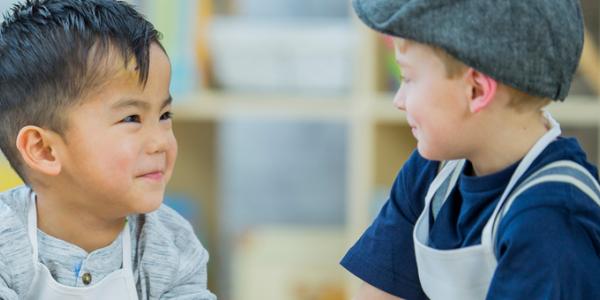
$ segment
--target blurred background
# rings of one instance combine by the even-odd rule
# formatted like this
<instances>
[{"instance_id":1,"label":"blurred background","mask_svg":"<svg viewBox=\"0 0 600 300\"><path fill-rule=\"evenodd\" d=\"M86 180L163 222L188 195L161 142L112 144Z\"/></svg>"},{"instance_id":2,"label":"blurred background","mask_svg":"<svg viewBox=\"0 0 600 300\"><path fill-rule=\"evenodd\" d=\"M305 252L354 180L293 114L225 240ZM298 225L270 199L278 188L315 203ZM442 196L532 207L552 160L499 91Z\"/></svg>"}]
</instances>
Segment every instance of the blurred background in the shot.
<instances>
[{"instance_id":1,"label":"blurred background","mask_svg":"<svg viewBox=\"0 0 600 300\"><path fill-rule=\"evenodd\" d=\"M180 149L178 160L165 200L193 224L200 239L211 255L209 266L209 287L220 299L247 300L326 300L349 299L358 282L337 264L345 252L367 227L385 200L396 173L416 145L404 116L390 103L398 84L398 73L389 39L370 31L354 17L348 0L128 0L148 17L163 34L163 41L173 66L174 126ZM597 0L582 0L587 28L585 48L577 77L567 102L549 108L564 127L564 134L580 138L592 161L598 164L600 144L600 35L599 4ZM0 189L5 190L21 183L0 156ZM15 1L0 0L0 10L5 11Z\"/></svg>"}]
</instances>

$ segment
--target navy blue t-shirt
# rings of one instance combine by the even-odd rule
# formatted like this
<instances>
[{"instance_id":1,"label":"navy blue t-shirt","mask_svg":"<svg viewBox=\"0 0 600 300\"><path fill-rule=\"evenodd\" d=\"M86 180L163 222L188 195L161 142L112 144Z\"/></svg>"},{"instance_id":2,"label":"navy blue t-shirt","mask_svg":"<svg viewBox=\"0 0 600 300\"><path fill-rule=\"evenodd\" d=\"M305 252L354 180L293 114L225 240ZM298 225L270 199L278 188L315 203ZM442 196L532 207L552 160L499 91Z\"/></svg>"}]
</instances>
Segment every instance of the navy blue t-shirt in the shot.
<instances>
[{"instance_id":1,"label":"navy blue t-shirt","mask_svg":"<svg viewBox=\"0 0 600 300\"><path fill-rule=\"evenodd\" d=\"M500 223L498 228L495 252L498 264L486 299L600 299L600 207L590 198L572 185L553 182L540 184L531 188L518 197ZM413 228L424 207L424 198L430 184L437 173L439 162L426 160L415 151L405 164L395 180L388 200L373 223L343 258L341 264L356 276L379 289L405 299L427 299L419 282L413 244ZM481 233L518 164L514 164L499 172L484 176L472 176L472 167L468 162L456 186L444 204L430 230L430 244L437 249L452 249L480 244ZM571 160L585 167L597 180L598 170L586 160L585 154L574 138L559 138L548 146L533 163L518 183L545 165L558 160Z\"/></svg>"}]
</instances>

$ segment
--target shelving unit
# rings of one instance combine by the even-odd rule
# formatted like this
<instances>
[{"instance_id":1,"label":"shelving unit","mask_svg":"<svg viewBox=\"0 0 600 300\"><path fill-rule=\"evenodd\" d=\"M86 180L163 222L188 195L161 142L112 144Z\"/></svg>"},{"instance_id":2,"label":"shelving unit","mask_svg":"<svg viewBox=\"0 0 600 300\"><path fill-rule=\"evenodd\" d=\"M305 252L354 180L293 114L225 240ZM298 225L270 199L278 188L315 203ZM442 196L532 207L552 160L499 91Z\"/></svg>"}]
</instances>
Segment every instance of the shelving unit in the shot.
<instances>
[{"instance_id":1,"label":"shelving unit","mask_svg":"<svg viewBox=\"0 0 600 300\"><path fill-rule=\"evenodd\" d=\"M359 47L354 61L355 71L352 88L348 95L319 97L285 94L234 93L223 90L201 91L176 104L175 109L176 122L175 126L181 148L179 160L187 166L178 165L172 187L193 191L208 203L219 202L219 191L215 190L219 176L216 172L215 157L220 150L213 148L217 137L215 129L222 120L236 118L275 119L305 121L342 122L348 126L348 148L347 161L348 165L346 219L346 243L339 246L346 249L352 245L372 221L373 201L376 190L390 186L396 174L416 145L403 113L396 110L392 105L393 93L381 89L384 72L380 59L382 48L378 35L368 29L355 19ZM595 152L600 148L600 103L600 99L597 95L572 95L563 103L549 105L549 109L564 127L572 128L596 129ZM582 66L588 77L598 76L598 49L588 45ZM347 274L347 295L351 294L358 282ZM203 178L207 180L194 180L184 184L181 178ZM211 249L214 258L219 255L219 249ZM600 87L600 79L597 85L591 87L597 91ZM199 142L197 136L202 136L203 142ZM594 155L596 164L599 155Z\"/></svg>"}]
</instances>

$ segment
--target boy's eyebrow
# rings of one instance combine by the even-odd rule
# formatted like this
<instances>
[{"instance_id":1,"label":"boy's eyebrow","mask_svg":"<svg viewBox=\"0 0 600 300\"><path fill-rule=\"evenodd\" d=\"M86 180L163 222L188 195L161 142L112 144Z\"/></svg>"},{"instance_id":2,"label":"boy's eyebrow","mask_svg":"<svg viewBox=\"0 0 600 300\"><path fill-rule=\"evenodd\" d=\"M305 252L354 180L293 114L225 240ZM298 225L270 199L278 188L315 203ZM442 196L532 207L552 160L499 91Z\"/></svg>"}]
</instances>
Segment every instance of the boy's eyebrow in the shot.
<instances>
[{"instance_id":1,"label":"boy's eyebrow","mask_svg":"<svg viewBox=\"0 0 600 300\"><path fill-rule=\"evenodd\" d=\"M170 94L167 99L164 100L162 105L161 106L161 110L168 106L172 104L173 100L172 96Z\"/></svg>"},{"instance_id":2,"label":"boy's eyebrow","mask_svg":"<svg viewBox=\"0 0 600 300\"><path fill-rule=\"evenodd\" d=\"M111 106L112 110L118 110L127 107L136 107L146 111L150 110L150 106L151 106L148 102L137 99L123 99L116 102L116 103ZM171 95L169 95L167 99L164 100L160 108L160 110L161 110L168 106L172 103L173 100Z\"/></svg>"}]
</instances>

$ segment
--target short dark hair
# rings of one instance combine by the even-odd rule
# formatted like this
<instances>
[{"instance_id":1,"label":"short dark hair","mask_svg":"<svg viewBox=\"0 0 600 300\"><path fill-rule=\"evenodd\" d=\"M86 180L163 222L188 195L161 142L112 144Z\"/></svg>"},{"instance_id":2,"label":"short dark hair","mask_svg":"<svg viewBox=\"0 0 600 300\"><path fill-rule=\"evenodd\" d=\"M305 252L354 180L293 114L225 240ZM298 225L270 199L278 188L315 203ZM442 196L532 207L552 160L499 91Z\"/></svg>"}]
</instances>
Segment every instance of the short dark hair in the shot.
<instances>
[{"instance_id":1,"label":"short dark hair","mask_svg":"<svg viewBox=\"0 0 600 300\"><path fill-rule=\"evenodd\" d=\"M14 5L5 15L5 20L0 27L0 148L15 171L26 181L20 157L15 144L19 130L25 126L32 125L49 129L61 134L67 129L66 119L61 112L78 102L89 92L107 80L107 72L101 62L108 63L109 51L113 51L123 59L125 69L130 60L135 59L140 85L145 85L148 76L150 44L155 43L163 49L159 41L160 35L153 25L149 22L131 6L123 1L107 0L27 0L23 3Z\"/></svg>"}]
</instances>

